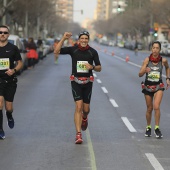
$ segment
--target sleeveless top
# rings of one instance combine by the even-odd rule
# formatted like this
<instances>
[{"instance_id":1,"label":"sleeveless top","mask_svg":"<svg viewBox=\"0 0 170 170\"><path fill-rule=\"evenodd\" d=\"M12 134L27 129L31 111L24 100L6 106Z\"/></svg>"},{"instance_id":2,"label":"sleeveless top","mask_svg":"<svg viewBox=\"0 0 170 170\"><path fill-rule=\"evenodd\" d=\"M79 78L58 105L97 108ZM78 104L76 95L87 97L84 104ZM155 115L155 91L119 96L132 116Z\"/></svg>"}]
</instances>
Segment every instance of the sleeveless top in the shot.
<instances>
[{"instance_id":1,"label":"sleeveless top","mask_svg":"<svg viewBox=\"0 0 170 170\"><path fill-rule=\"evenodd\" d=\"M160 62L158 62L155 66L150 60L147 66L148 67L152 70L148 73L146 73L145 81L145 85L156 85L162 83L162 68L163 70L162 61L162 57Z\"/></svg>"}]
</instances>

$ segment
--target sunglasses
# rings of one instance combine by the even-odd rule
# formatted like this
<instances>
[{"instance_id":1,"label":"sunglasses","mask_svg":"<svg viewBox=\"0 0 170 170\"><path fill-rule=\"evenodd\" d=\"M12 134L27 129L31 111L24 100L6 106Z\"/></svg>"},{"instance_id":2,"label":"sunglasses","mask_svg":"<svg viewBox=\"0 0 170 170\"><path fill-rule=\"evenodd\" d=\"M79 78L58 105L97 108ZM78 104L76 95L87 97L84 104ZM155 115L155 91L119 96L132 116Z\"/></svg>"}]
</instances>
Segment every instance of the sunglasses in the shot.
<instances>
[{"instance_id":1,"label":"sunglasses","mask_svg":"<svg viewBox=\"0 0 170 170\"><path fill-rule=\"evenodd\" d=\"M9 32L4 32L0 31L0 34L9 34Z\"/></svg>"}]
</instances>

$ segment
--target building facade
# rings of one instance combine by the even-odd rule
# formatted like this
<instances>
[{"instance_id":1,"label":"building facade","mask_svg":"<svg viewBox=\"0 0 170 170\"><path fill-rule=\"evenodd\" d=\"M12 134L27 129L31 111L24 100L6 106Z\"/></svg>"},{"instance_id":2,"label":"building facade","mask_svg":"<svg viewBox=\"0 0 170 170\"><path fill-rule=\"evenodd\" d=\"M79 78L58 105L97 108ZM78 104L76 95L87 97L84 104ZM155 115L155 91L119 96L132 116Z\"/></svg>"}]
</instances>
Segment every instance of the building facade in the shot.
<instances>
[{"instance_id":1,"label":"building facade","mask_svg":"<svg viewBox=\"0 0 170 170\"><path fill-rule=\"evenodd\" d=\"M101 0L97 0L96 18L98 20L107 20L113 17L117 14L124 11L127 5L126 2L126 0L104 0L106 1Z\"/></svg>"},{"instance_id":2,"label":"building facade","mask_svg":"<svg viewBox=\"0 0 170 170\"><path fill-rule=\"evenodd\" d=\"M69 21L69 22L73 22L73 0L57 0L56 7L57 14L63 18Z\"/></svg>"}]
</instances>

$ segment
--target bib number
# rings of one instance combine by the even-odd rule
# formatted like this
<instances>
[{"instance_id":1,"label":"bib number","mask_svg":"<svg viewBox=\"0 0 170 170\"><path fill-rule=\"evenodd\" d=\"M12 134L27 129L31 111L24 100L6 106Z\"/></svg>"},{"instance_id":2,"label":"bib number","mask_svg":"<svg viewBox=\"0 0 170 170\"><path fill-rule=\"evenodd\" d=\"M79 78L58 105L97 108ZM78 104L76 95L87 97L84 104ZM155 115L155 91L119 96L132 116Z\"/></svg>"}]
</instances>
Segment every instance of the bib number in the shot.
<instances>
[{"instance_id":1,"label":"bib number","mask_svg":"<svg viewBox=\"0 0 170 170\"><path fill-rule=\"evenodd\" d=\"M85 64L89 62L85 61L77 61L77 73L87 73L89 72L88 68L87 70Z\"/></svg>"},{"instance_id":2,"label":"bib number","mask_svg":"<svg viewBox=\"0 0 170 170\"><path fill-rule=\"evenodd\" d=\"M6 70L10 68L10 65L9 58L1 58L0 61L0 70Z\"/></svg>"},{"instance_id":3,"label":"bib number","mask_svg":"<svg viewBox=\"0 0 170 170\"><path fill-rule=\"evenodd\" d=\"M155 71L151 71L148 75L148 81L157 82L159 81L160 77L160 72Z\"/></svg>"}]
</instances>

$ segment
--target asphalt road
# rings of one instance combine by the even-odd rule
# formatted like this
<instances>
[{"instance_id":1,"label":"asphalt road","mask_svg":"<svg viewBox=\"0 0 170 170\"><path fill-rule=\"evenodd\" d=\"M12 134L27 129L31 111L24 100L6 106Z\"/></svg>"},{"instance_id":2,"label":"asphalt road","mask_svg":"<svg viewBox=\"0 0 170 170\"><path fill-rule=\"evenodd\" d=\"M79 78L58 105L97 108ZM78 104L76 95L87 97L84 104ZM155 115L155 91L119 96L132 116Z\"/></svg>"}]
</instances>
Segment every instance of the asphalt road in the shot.
<instances>
[{"instance_id":1,"label":"asphalt road","mask_svg":"<svg viewBox=\"0 0 170 170\"><path fill-rule=\"evenodd\" d=\"M52 54L48 56L32 70L26 70L18 77L19 81L14 103L14 116L16 124L14 129L10 130L4 122L4 128L6 135L6 139L0 142L0 169L13 170L155 170L170 170L170 154L169 150L170 138L170 129L169 122L170 118L169 107L169 90L165 91L161 107L161 123L160 125L164 138L160 140L156 139L153 133L151 138L144 137L146 123L145 118L145 114L146 108L144 98L141 92L140 82L145 78L138 78L138 73L143 60L148 54L141 51L136 58L132 51L113 47L106 47L95 44L91 44L98 50L102 66L102 72L95 74L95 79L91 103L91 111L89 117L89 126L87 131L83 132L83 145L74 145L75 134L74 119L73 120L74 110L74 102L72 97L69 77L71 72L71 60L69 56L60 56L58 65L54 64ZM129 56L129 62L124 61L127 55ZM153 116L152 127L154 127L154 114ZM5 115L3 120L6 121ZM114 56L111 55L114 51Z\"/></svg>"}]
</instances>

